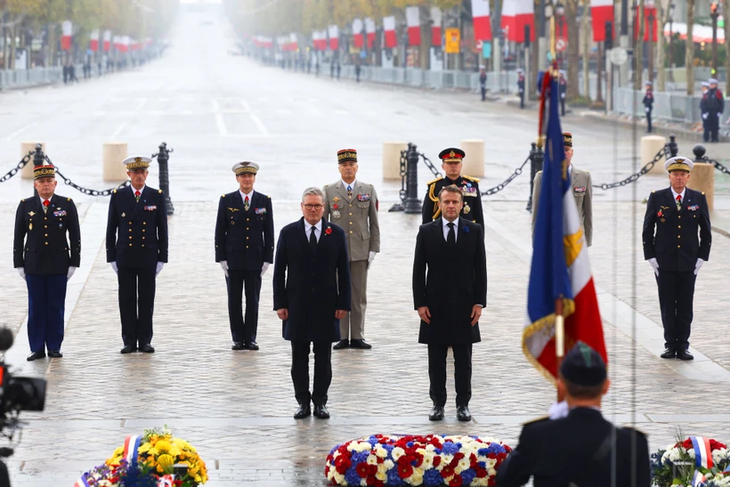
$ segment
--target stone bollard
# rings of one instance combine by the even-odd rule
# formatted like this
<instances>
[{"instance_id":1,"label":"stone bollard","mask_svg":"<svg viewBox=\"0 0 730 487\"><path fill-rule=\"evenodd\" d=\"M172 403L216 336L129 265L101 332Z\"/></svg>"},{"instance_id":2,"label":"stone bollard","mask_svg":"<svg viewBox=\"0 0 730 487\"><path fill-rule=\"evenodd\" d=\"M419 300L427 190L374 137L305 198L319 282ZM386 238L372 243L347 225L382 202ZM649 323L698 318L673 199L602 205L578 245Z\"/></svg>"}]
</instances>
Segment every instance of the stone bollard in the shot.
<instances>
[{"instance_id":1,"label":"stone bollard","mask_svg":"<svg viewBox=\"0 0 730 487\"><path fill-rule=\"evenodd\" d=\"M121 162L128 157L128 144L123 142L105 142L103 145L103 181L124 181L128 179L125 165Z\"/></svg>"},{"instance_id":2,"label":"stone bollard","mask_svg":"<svg viewBox=\"0 0 730 487\"><path fill-rule=\"evenodd\" d=\"M465 156L463 160L462 174L477 177L484 177L485 157L485 144L484 140L472 139L470 140L462 140L460 147L465 152Z\"/></svg>"},{"instance_id":3,"label":"stone bollard","mask_svg":"<svg viewBox=\"0 0 730 487\"><path fill-rule=\"evenodd\" d=\"M24 141L26 142L21 142L21 146L20 150L21 158L26 156L30 152L34 152L37 144L41 143L43 153L46 153L45 143L36 141ZM33 179L33 170L34 164L32 156L30 161L25 165L21 172L21 179Z\"/></svg>"},{"instance_id":4,"label":"stone bollard","mask_svg":"<svg viewBox=\"0 0 730 487\"><path fill-rule=\"evenodd\" d=\"M383 169L383 179L401 179L400 168L400 163L401 151L404 151L408 149L408 144L405 142L383 142L383 149L382 159Z\"/></svg>"},{"instance_id":5,"label":"stone bollard","mask_svg":"<svg viewBox=\"0 0 730 487\"><path fill-rule=\"evenodd\" d=\"M705 147L699 143L693 149L695 160L693 168L691 172L691 176L687 184L688 188L704 193L707 200L708 210L712 211L714 207L714 174L715 168L713 164L707 161L705 154Z\"/></svg>"},{"instance_id":6,"label":"stone bollard","mask_svg":"<svg viewBox=\"0 0 730 487\"><path fill-rule=\"evenodd\" d=\"M666 139L664 136L654 135L641 136L640 165L642 167L653 159L658 151L663 149L666 143ZM664 167L665 157L662 157L653 167L649 174L666 174Z\"/></svg>"}]
</instances>

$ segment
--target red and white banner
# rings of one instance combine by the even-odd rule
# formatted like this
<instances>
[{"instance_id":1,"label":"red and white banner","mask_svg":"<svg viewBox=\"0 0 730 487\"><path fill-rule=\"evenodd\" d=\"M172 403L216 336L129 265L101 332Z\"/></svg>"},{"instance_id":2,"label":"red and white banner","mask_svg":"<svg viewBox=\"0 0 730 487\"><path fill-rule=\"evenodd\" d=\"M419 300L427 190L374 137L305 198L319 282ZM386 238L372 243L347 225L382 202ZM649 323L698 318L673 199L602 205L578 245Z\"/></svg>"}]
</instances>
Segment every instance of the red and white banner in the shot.
<instances>
[{"instance_id":1,"label":"red and white banner","mask_svg":"<svg viewBox=\"0 0 730 487\"><path fill-rule=\"evenodd\" d=\"M651 39L653 42L657 42L657 11L655 7L645 7L644 10L643 20L644 26L643 41L648 43L650 31L652 35ZM640 9L635 9L634 24L634 39L638 41L640 24L637 18Z\"/></svg>"},{"instance_id":2,"label":"red and white banner","mask_svg":"<svg viewBox=\"0 0 730 487\"><path fill-rule=\"evenodd\" d=\"M327 48L327 42L326 31L314 31L312 35L314 49L316 50L325 51Z\"/></svg>"},{"instance_id":3,"label":"red and white banner","mask_svg":"<svg viewBox=\"0 0 730 487\"><path fill-rule=\"evenodd\" d=\"M614 22L614 0L592 0L590 1L593 32L593 40L597 42L605 41L605 26L607 21Z\"/></svg>"},{"instance_id":4,"label":"red and white banner","mask_svg":"<svg viewBox=\"0 0 730 487\"><path fill-rule=\"evenodd\" d=\"M73 30L72 26L72 22L70 20L62 21L62 27L61 50L71 50L71 42Z\"/></svg>"},{"instance_id":5,"label":"red and white banner","mask_svg":"<svg viewBox=\"0 0 730 487\"><path fill-rule=\"evenodd\" d=\"M104 31L103 44L103 50L105 51L109 51L111 47L111 41L112 37L111 32L110 30L106 30Z\"/></svg>"},{"instance_id":6,"label":"red and white banner","mask_svg":"<svg viewBox=\"0 0 730 487\"><path fill-rule=\"evenodd\" d=\"M364 24L361 19L357 18L358 19L353 20L352 26L353 38L353 43L355 48L362 49L364 44L364 36L363 32Z\"/></svg>"},{"instance_id":7,"label":"red and white banner","mask_svg":"<svg viewBox=\"0 0 730 487\"><path fill-rule=\"evenodd\" d=\"M289 37L289 49L294 52L298 50L298 39L296 33L291 33Z\"/></svg>"},{"instance_id":8,"label":"red and white banner","mask_svg":"<svg viewBox=\"0 0 730 487\"><path fill-rule=\"evenodd\" d=\"M130 48L130 46L132 42L131 38L128 36L123 36L122 39L122 51L124 52L128 52Z\"/></svg>"},{"instance_id":9,"label":"red and white banner","mask_svg":"<svg viewBox=\"0 0 730 487\"><path fill-rule=\"evenodd\" d=\"M420 46L421 41L420 24L420 8L417 6L408 6L405 10L408 38L408 46Z\"/></svg>"},{"instance_id":10,"label":"red and white banner","mask_svg":"<svg viewBox=\"0 0 730 487\"><path fill-rule=\"evenodd\" d=\"M502 12L501 27L505 32L507 39L514 42L521 43L525 41L524 36L526 24L530 26L530 40L535 41L534 14L534 5L533 0L510 0L504 2Z\"/></svg>"},{"instance_id":11,"label":"red and white banner","mask_svg":"<svg viewBox=\"0 0 730 487\"><path fill-rule=\"evenodd\" d=\"M369 50L373 47L375 40L375 36L376 28L374 20L370 18L365 18L365 27L367 38L367 44Z\"/></svg>"},{"instance_id":12,"label":"red and white banner","mask_svg":"<svg viewBox=\"0 0 730 487\"><path fill-rule=\"evenodd\" d=\"M269 37L259 36L255 36L254 35L253 40L255 46L261 48L272 48L273 46L273 39Z\"/></svg>"},{"instance_id":13,"label":"red and white banner","mask_svg":"<svg viewBox=\"0 0 730 487\"><path fill-rule=\"evenodd\" d=\"M383 23L385 43L385 48L394 48L397 46L396 23L395 16L383 17Z\"/></svg>"},{"instance_id":14,"label":"red and white banner","mask_svg":"<svg viewBox=\"0 0 730 487\"><path fill-rule=\"evenodd\" d=\"M440 8L436 7L432 7L430 10L432 25L431 37L432 41L432 46L436 46L440 47L442 44L441 26L442 22L442 12Z\"/></svg>"},{"instance_id":15,"label":"red and white banner","mask_svg":"<svg viewBox=\"0 0 730 487\"><path fill-rule=\"evenodd\" d=\"M331 25L328 27L329 39L329 48L333 51L338 50L339 46L338 29L338 25Z\"/></svg>"},{"instance_id":16,"label":"red and white banner","mask_svg":"<svg viewBox=\"0 0 730 487\"><path fill-rule=\"evenodd\" d=\"M91 32L90 37L90 50L96 52L99 50L99 37L100 33L99 29L96 29Z\"/></svg>"},{"instance_id":17,"label":"red and white banner","mask_svg":"<svg viewBox=\"0 0 730 487\"><path fill-rule=\"evenodd\" d=\"M472 6L472 12L475 40L491 40L492 38L489 0L472 0L471 4Z\"/></svg>"}]
</instances>

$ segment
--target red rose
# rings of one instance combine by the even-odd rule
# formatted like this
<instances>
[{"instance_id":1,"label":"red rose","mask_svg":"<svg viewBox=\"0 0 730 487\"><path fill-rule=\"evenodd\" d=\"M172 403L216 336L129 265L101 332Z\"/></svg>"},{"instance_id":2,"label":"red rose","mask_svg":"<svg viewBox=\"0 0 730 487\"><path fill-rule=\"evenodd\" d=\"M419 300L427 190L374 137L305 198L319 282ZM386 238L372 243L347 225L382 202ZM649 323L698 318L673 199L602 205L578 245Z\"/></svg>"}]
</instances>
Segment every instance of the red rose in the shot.
<instances>
[{"instance_id":1,"label":"red rose","mask_svg":"<svg viewBox=\"0 0 730 487\"><path fill-rule=\"evenodd\" d=\"M440 465L441 461L441 457L439 456L435 456L433 460L433 465L434 467L438 467Z\"/></svg>"},{"instance_id":2,"label":"red rose","mask_svg":"<svg viewBox=\"0 0 730 487\"><path fill-rule=\"evenodd\" d=\"M458 452L454 454L454 459L458 461L459 460L463 459L465 456L465 454L461 452Z\"/></svg>"},{"instance_id":3,"label":"red rose","mask_svg":"<svg viewBox=\"0 0 730 487\"><path fill-rule=\"evenodd\" d=\"M332 231L331 227L327 227L325 231L326 236L327 235L329 235L333 232Z\"/></svg>"},{"instance_id":4,"label":"red rose","mask_svg":"<svg viewBox=\"0 0 730 487\"><path fill-rule=\"evenodd\" d=\"M368 472L369 476L373 476L377 473L378 469L379 468L375 465L372 465L368 464Z\"/></svg>"},{"instance_id":5,"label":"red rose","mask_svg":"<svg viewBox=\"0 0 730 487\"><path fill-rule=\"evenodd\" d=\"M454 469L452 466L448 465L449 466L445 466L442 471L441 474L442 477L445 478L452 476L454 473Z\"/></svg>"},{"instance_id":6,"label":"red rose","mask_svg":"<svg viewBox=\"0 0 730 487\"><path fill-rule=\"evenodd\" d=\"M336 203L333 205L333 209L338 209L338 205Z\"/></svg>"},{"instance_id":7,"label":"red rose","mask_svg":"<svg viewBox=\"0 0 730 487\"><path fill-rule=\"evenodd\" d=\"M487 470L482 468L477 468L476 471L476 476L479 478L483 478L487 476L488 474Z\"/></svg>"},{"instance_id":8,"label":"red rose","mask_svg":"<svg viewBox=\"0 0 730 487\"><path fill-rule=\"evenodd\" d=\"M496 480L492 477L491 476L488 480L488 487L492 487L496 485Z\"/></svg>"},{"instance_id":9,"label":"red rose","mask_svg":"<svg viewBox=\"0 0 730 487\"><path fill-rule=\"evenodd\" d=\"M662 217L663 215L662 211L660 209L657 214L658 217Z\"/></svg>"},{"instance_id":10,"label":"red rose","mask_svg":"<svg viewBox=\"0 0 730 487\"><path fill-rule=\"evenodd\" d=\"M363 478L368 476L368 467L367 463L364 462L360 463L356 466L356 471L359 476Z\"/></svg>"},{"instance_id":11,"label":"red rose","mask_svg":"<svg viewBox=\"0 0 730 487\"><path fill-rule=\"evenodd\" d=\"M449 482L449 486L452 487L457 487L462 485L462 477L458 474L453 476L453 477Z\"/></svg>"},{"instance_id":12,"label":"red rose","mask_svg":"<svg viewBox=\"0 0 730 487\"><path fill-rule=\"evenodd\" d=\"M398 473L401 478L405 478L410 477L413 473L413 468L411 465L407 464L400 464L398 468Z\"/></svg>"}]
</instances>

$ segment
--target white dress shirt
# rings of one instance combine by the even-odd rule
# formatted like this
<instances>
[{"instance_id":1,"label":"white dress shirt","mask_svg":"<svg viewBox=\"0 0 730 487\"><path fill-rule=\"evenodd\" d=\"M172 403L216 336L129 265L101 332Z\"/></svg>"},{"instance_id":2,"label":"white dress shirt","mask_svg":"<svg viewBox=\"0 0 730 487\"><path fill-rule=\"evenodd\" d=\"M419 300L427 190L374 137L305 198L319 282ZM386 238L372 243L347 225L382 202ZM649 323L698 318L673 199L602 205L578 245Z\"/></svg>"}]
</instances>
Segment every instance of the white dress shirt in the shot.
<instances>
[{"instance_id":1,"label":"white dress shirt","mask_svg":"<svg viewBox=\"0 0 730 487\"><path fill-rule=\"evenodd\" d=\"M304 223L305 229L305 235L308 242L311 234L311 229L315 227L315 236L318 243L321 235L322 220L319 220L316 225L310 225L305 219Z\"/></svg>"},{"instance_id":2,"label":"white dress shirt","mask_svg":"<svg viewBox=\"0 0 730 487\"><path fill-rule=\"evenodd\" d=\"M450 223L446 218L442 218L443 229L443 233L445 241L448 241L449 228L448 225ZM454 223L455 242L458 241L458 235L459 223L460 217L458 217L454 220L453 225Z\"/></svg>"},{"instance_id":3,"label":"white dress shirt","mask_svg":"<svg viewBox=\"0 0 730 487\"><path fill-rule=\"evenodd\" d=\"M239 188L239 192L242 198L242 201L245 203L246 196L248 196L249 200L249 206L252 202L252 197L254 192L253 190L249 193L248 194L244 193Z\"/></svg>"},{"instance_id":4,"label":"white dress shirt","mask_svg":"<svg viewBox=\"0 0 730 487\"><path fill-rule=\"evenodd\" d=\"M138 190L136 189L131 185L130 186L133 195L136 199L136 192L139 191L141 197L145 188L145 185L141 186L143 187Z\"/></svg>"},{"instance_id":5,"label":"white dress shirt","mask_svg":"<svg viewBox=\"0 0 730 487\"><path fill-rule=\"evenodd\" d=\"M676 205L676 202L677 196L681 196L681 201L683 205L685 201L685 199L686 188L684 189L683 189L682 193L677 193L672 187L671 189L675 203Z\"/></svg>"},{"instance_id":6,"label":"white dress shirt","mask_svg":"<svg viewBox=\"0 0 730 487\"><path fill-rule=\"evenodd\" d=\"M354 195L355 190L356 180L352 180L354 181L352 183L348 183L343 180L341 180L342 183L345 191L347 191L347 187L350 186L353 193Z\"/></svg>"}]
</instances>

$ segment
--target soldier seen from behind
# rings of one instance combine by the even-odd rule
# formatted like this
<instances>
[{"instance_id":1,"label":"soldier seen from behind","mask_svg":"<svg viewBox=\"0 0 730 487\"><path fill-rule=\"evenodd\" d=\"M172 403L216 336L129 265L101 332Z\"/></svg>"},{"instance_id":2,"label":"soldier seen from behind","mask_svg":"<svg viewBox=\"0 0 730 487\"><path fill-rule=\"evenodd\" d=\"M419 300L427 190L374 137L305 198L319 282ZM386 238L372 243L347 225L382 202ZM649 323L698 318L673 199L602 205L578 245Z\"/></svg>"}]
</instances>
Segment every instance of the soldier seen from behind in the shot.
<instances>
[{"instance_id":1,"label":"soldier seen from behind","mask_svg":"<svg viewBox=\"0 0 730 487\"><path fill-rule=\"evenodd\" d=\"M652 89L652 82L648 81L645 84L646 90L643 102L645 109L647 124L647 132L650 133L652 132L652 114L654 99Z\"/></svg>"}]
</instances>

